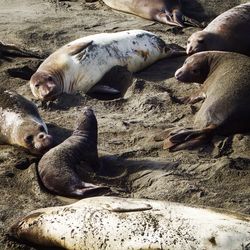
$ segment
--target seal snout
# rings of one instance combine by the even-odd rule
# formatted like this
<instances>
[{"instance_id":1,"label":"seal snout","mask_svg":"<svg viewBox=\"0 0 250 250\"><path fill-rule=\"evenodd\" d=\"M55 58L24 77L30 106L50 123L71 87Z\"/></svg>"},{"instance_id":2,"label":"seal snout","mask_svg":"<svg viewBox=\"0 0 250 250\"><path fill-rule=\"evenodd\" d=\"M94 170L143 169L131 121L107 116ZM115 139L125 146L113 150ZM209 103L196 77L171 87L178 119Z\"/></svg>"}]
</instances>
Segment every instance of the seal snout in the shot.
<instances>
[{"instance_id":1,"label":"seal snout","mask_svg":"<svg viewBox=\"0 0 250 250\"><path fill-rule=\"evenodd\" d=\"M54 141L53 142L53 137L50 135L45 133L45 132L41 132L36 136L34 145L35 149L39 152L37 153L44 153L50 149L51 148L52 148Z\"/></svg>"},{"instance_id":2,"label":"seal snout","mask_svg":"<svg viewBox=\"0 0 250 250\"><path fill-rule=\"evenodd\" d=\"M181 67L180 69L178 69L175 73L175 77L178 81L182 81L182 76L183 72Z\"/></svg>"}]
</instances>

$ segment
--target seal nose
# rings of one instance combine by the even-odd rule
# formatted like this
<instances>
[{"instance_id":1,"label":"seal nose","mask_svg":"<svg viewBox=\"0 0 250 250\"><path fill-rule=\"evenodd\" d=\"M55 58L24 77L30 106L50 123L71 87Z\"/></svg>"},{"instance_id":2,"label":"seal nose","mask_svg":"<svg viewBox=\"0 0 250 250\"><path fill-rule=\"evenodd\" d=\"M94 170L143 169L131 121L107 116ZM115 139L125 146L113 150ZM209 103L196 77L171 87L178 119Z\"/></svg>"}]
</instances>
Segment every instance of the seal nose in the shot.
<instances>
[{"instance_id":1,"label":"seal nose","mask_svg":"<svg viewBox=\"0 0 250 250\"><path fill-rule=\"evenodd\" d=\"M44 132L42 132L38 134L38 139L42 140L43 139L47 136L46 135Z\"/></svg>"},{"instance_id":2,"label":"seal nose","mask_svg":"<svg viewBox=\"0 0 250 250\"><path fill-rule=\"evenodd\" d=\"M181 73L182 75L182 70L180 69L178 69L175 73L175 77L178 81L180 78Z\"/></svg>"},{"instance_id":3,"label":"seal nose","mask_svg":"<svg viewBox=\"0 0 250 250\"><path fill-rule=\"evenodd\" d=\"M193 47L188 45L186 51L187 54L190 55L192 53Z\"/></svg>"}]
</instances>

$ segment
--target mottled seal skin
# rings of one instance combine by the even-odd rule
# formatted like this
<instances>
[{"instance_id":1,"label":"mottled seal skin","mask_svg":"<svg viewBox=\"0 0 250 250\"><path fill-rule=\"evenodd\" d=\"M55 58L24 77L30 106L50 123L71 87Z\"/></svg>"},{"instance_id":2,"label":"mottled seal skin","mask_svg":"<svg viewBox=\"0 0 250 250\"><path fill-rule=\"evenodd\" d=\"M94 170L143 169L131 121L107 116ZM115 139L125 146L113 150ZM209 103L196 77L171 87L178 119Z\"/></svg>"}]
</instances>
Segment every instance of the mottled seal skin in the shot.
<instances>
[{"instance_id":1,"label":"mottled seal skin","mask_svg":"<svg viewBox=\"0 0 250 250\"><path fill-rule=\"evenodd\" d=\"M73 93L79 90L85 93L93 91L96 84L101 78L115 66L126 66L130 72L135 72L143 69L158 60L167 57L182 55L185 53L174 45L167 44L157 36L149 32L141 30L131 30L115 33L105 33L97 34L81 38L70 43L62 47L48 57L40 66L35 74L30 78L30 85L32 92L36 98L43 100L54 100L62 93ZM110 88L103 88L103 92L108 92ZM100 85L98 90L100 91Z\"/></svg>"},{"instance_id":2,"label":"mottled seal skin","mask_svg":"<svg viewBox=\"0 0 250 250\"><path fill-rule=\"evenodd\" d=\"M99 162L97 148L97 120L92 110L86 107L79 116L80 116L77 128L74 131L70 137L63 142L46 153L41 159L38 165L38 172L43 185L50 191L55 194L68 197L84 197L91 194L97 193L97 190L104 189L108 187L98 186L83 181L84 176L83 166L90 167L97 171L99 167Z\"/></svg>"},{"instance_id":3,"label":"mottled seal skin","mask_svg":"<svg viewBox=\"0 0 250 250\"><path fill-rule=\"evenodd\" d=\"M103 0L104 3L113 9L122 11L127 13L131 13L146 19L158 21L165 24L177 26L184 27L184 20L188 18L182 14L181 7L181 0L153 0L155 1L149 0ZM193 19L189 18L188 24L195 26L199 26L198 22Z\"/></svg>"},{"instance_id":4,"label":"mottled seal skin","mask_svg":"<svg viewBox=\"0 0 250 250\"><path fill-rule=\"evenodd\" d=\"M13 91L6 90L0 87L0 143L5 144L17 145L26 149L31 153L36 154L43 154L51 147L53 143L52 136L48 135L48 130L46 125L41 118L35 105L30 101Z\"/></svg>"},{"instance_id":5,"label":"mottled seal skin","mask_svg":"<svg viewBox=\"0 0 250 250\"><path fill-rule=\"evenodd\" d=\"M228 51L241 53L250 56L250 24L250 3L246 3L237 6L223 13L214 19L206 28L201 31L196 32L192 34L188 40L187 45L186 53L190 55L202 51L208 51L212 50L221 51Z\"/></svg>"},{"instance_id":6,"label":"mottled seal skin","mask_svg":"<svg viewBox=\"0 0 250 250\"><path fill-rule=\"evenodd\" d=\"M32 212L28 215L20 220L12 226L9 233L14 237L34 243L46 246L54 246L72 250L98 250L102 249L109 250L120 249L118 250L161 249L209 249L226 250L245 249L250 241L250 216L212 209L206 209L191 207L180 204L155 200L109 197L102 197L100 196L81 200L71 205L58 207L43 208Z\"/></svg>"},{"instance_id":7,"label":"mottled seal skin","mask_svg":"<svg viewBox=\"0 0 250 250\"><path fill-rule=\"evenodd\" d=\"M187 58L182 67L175 72L175 77L182 82L194 82L203 83L201 90L189 97L184 99L188 103L195 103L201 100L205 100L202 105L195 118L194 125L195 129L185 129L170 133L170 136L165 140L164 147L174 151L182 149L190 149L212 138L213 134L228 135L238 133L250 132L250 118L249 114L250 110L250 61L249 57L238 53L213 51L207 52L199 52Z\"/></svg>"}]
</instances>

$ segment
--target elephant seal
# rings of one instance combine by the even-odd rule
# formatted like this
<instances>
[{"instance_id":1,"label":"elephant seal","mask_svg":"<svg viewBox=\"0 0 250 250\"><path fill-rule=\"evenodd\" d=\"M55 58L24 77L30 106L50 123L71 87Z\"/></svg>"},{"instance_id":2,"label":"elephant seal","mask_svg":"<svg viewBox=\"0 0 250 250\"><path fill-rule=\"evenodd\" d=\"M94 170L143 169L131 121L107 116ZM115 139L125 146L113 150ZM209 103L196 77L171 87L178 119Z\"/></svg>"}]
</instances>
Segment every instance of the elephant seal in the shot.
<instances>
[{"instance_id":1,"label":"elephant seal","mask_svg":"<svg viewBox=\"0 0 250 250\"><path fill-rule=\"evenodd\" d=\"M155 1L147 0L103 0L104 3L113 9L122 11L127 13L131 13L146 19L158 21L165 24L177 26L184 27L184 23L190 24L194 26L199 26L198 22L193 19L185 17L182 13L181 8L181 0L153 0Z\"/></svg>"},{"instance_id":2,"label":"elephant seal","mask_svg":"<svg viewBox=\"0 0 250 250\"><path fill-rule=\"evenodd\" d=\"M192 34L189 38L187 42L187 46L186 53L189 55L202 51L208 51L212 50L221 51L228 51L241 53L250 56L250 24L250 3L246 3L237 6L223 13L214 19L206 28L201 31L196 32Z\"/></svg>"},{"instance_id":3,"label":"elephant seal","mask_svg":"<svg viewBox=\"0 0 250 250\"><path fill-rule=\"evenodd\" d=\"M45 246L61 247L65 249L90 250L97 250L101 249L110 250L116 249L123 250L131 249L135 250L144 249L213 249L222 250L245 249L250 243L250 216L212 209L197 208L171 202L143 199L108 197L98 196L100 197L87 198L70 205L58 207L43 208L32 212L25 217L17 221L9 230L9 235L13 236L18 239Z\"/></svg>"},{"instance_id":4,"label":"elephant seal","mask_svg":"<svg viewBox=\"0 0 250 250\"><path fill-rule=\"evenodd\" d=\"M26 149L31 153L36 154L42 154L46 152L52 145L53 141L52 136L48 135L48 130L46 125L41 118L35 105L30 101L13 91L6 90L0 87L0 143L5 144L17 145Z\"/></svg>"},{"instance_id":5,"label":"elephant seal","mask_svg":"<svg viewBox=\"0 0 250 250\"><path fill-rule=\"evenodd\" d=\"M48 57L40 66L30 80L30 85L32 92L36 98L46 101L56 99L62 92L71 93L80 90L86 93L90 91L100 91L101 88L106 93L118 92L108 87L95 85L108 71L109 71L115 66L126 66L130 72L135 72L143 69L158 60L167 57L181 55L185 54L180 49L176 49L175 45L167 44L157 36L149 32L141 30L131 30L127 31L114 33L105 33L97 34L81 38L70 43L62 47Z\"/></svg>"},{"instance_id":6,"label":"elephant seal","mask_svg":"<svg viewBox=\"0 0 250 250\"><path fill-rule=\"evenodd\" d=\"M38 172L43 185L50 191L55 194L68 197L84 197L101 189L107 189L107 187L94 185L83 181L84 173L80 162L87 167L90 167L97 171L99 167L99 162L97 148L97 121L92 109L85 107L80 115L77 127L69 138L57 146L48 151L41 159L38 165Z\"/></svg>"},{"instance_id":7,"label":"elephant seal","mask_svg":"<svg viewBox=\"0 0 250 250\"><path fill-rule=\"evenodd\" d=\"M201 90L186 99L186 103L195 103L201 100L205 100L202 105L195 118L194 125L196 129L184 129L170 133L170 136L165 140L164 147L174 151L193 148L212 138L213 134L224 135L228 135L238 133L250 132L250 102L249 98L250 94L250 60L248 56L241 54L229 52L210 51L208 52L200 52L188 57L181 68L176 71L175 77L182 82L192 82L203 83Z\"/></svg>"}]
</instances>

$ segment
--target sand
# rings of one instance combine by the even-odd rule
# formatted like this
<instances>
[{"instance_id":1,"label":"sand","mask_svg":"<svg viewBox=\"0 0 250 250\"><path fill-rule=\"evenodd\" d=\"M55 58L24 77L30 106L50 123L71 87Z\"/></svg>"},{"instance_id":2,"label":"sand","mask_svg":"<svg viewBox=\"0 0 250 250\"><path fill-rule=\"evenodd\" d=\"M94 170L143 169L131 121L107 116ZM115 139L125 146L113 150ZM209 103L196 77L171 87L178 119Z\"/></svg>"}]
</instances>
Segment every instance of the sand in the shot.
<instances>
[{"instance_id":1,"label":"sand","mask_svg":"<svg viewBox=\"0 0 250 250\"><path fill-rule=\"evenodd\" d=\"M68 137L74 128L77 116L83 106L87 105L93 108L97 117L99 128L98 148L103 167L100 173L101 177L89 173L89 179L96 183L103 182L112 187L112 194L124 197L138 197L174 201L199 206L223 208L248 214L250 213L250 135L238 135L227 137L215 137L212 143L193 151L183 151L172 153L162 149L161 133L167 129L178 126L191 126L194 116L200 104L191 106L179 103L178 99L191 93L199 87L195 84L181 84L173 77L176 69L182 65L186 57L179 57L159 61L147 69L134 75L126 74L126 78L109 79L112 85L122 80L121 89L125 96L113 99L101 98L97 96L88 96L81 93L73 95L64 95L55 102L43 107L37 102L41 114L58 143ZM0 0L0 40L6 43L12 43L35 52L44 58L60 46L79 37L102 32L112 32L130 29L144 29L155 33L168 43L176 43L184 48L188 36L200 28L188 27L181 29L161 24L112 10L100 1L71 1L5 0ZM26 164L31 161L38 162L36 158L27 154L23 150L7 145L0 145L0 249L44 249L12 241L6 236L9 226L19 217L36 208L70 203L74 201L49 194L39 183L36 171L36 164ZM30 76L43 60L34 58L0 58L0 73L1 85L14 90L30 99L33 98L27 83ZM216 0L210 1L192 1L184 0L185 13L207 23L215 16L231 7L247 1Z\"/></svg>"}]
</instances>

